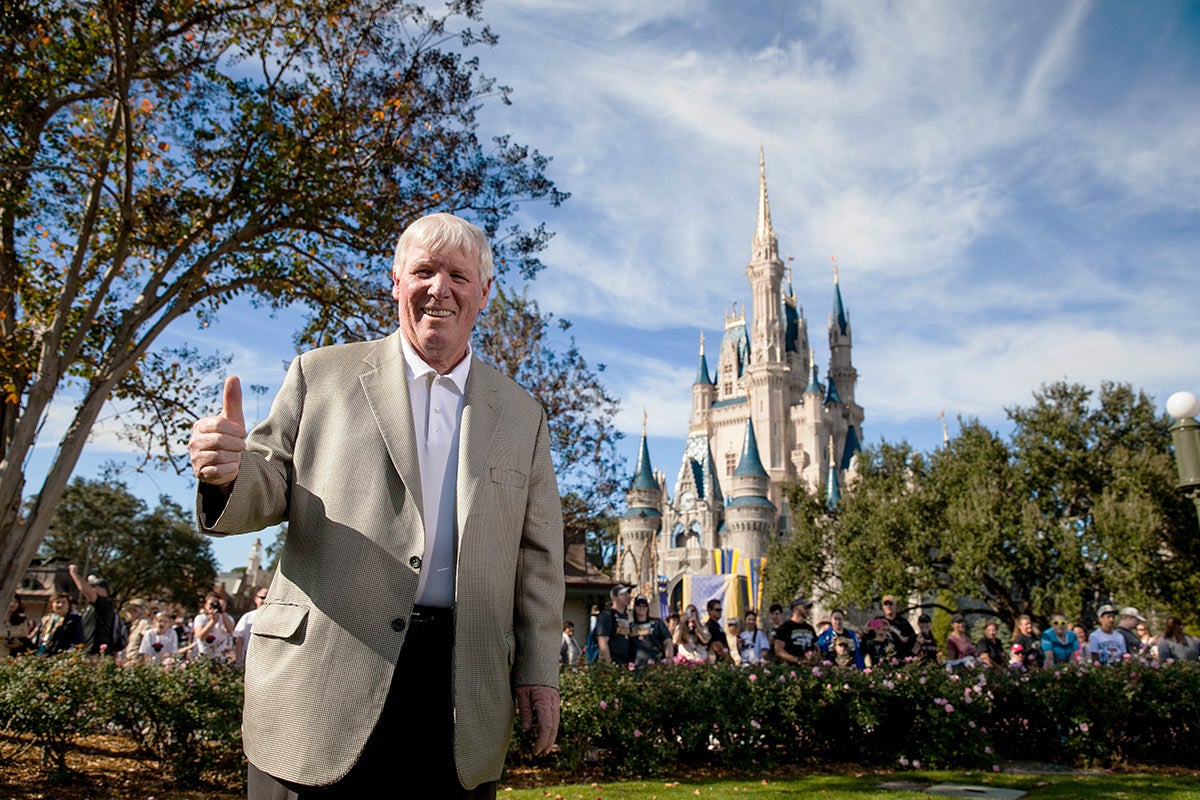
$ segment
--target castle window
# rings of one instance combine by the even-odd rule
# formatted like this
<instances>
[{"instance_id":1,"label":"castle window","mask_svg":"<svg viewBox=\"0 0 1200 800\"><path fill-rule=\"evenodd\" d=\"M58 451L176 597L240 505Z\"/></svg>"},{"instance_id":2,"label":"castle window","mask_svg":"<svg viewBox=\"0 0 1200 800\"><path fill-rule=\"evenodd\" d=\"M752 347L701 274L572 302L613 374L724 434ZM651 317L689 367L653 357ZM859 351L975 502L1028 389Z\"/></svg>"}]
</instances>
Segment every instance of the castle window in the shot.
<instances>
[{"instance_id":1,"label":"castle window","mask_svg":"<svg viewBox=\"0 0 1200 800\"><path fill-rule=\"evenodd\" d=\"M735 453L726 453L726 469L727 475L732 475L736 468L736 461L737 457Z\"/></svg>"}]
</instances>

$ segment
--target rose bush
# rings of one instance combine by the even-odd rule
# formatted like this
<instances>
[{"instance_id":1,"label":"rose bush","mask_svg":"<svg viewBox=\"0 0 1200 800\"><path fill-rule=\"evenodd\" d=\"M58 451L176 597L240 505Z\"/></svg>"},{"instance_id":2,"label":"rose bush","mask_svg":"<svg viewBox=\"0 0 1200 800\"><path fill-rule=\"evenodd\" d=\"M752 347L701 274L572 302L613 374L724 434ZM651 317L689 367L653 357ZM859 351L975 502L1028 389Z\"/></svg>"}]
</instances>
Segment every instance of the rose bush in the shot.
<instances>
[{"instance_id":1,"label":"rose bush","mask_svg":"<svg viewBox=\"0 0 1200 800\"><path fill-rule=\"evenodd\" d=\"M574 770L590 764L612 778L669 774L677 767L706 764L743 767L852 762L902 768L943 767L993 768L1005 760L1035 759L1068 765L1155 764L1193 766L1200 747L1200 665L1130 659L1118 666L1072 664L1044 670L977 667L946 668L911 663L865 672L823 664L737 667L662 664L635 671L608 665L595 665L561 674L562 718L557 748L550 757L560 769ZM65 756L79 738L101 730L130 736L178 782L237 785L243 778L240 731L242 674L230 666L201 659L164 669L154 666L119 667L110 660L69 653L49 658L29 657L0 661L0 724L3 730L0 764L19 747L43 747L47 769L65 770ZM533 732L521 732L515 722L509 765L548 763L531 755Z\"/></svg>"}]
</instances>

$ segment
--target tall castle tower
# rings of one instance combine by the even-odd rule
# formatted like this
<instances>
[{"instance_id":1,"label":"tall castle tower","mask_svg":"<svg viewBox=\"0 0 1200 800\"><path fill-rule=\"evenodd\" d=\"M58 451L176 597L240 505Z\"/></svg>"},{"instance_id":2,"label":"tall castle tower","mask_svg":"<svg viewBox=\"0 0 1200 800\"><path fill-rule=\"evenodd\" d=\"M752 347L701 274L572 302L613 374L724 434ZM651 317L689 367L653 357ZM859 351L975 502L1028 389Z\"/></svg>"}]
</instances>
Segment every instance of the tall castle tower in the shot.
<instances>
[{"instance_id":1,"label":"tall castle tower","mask_svg":"<svg viewBox=\"0 0 1200 800\"><path fill-rule=\"evenodd\" d=\"M851 329L835 260L833 275L833 305L828 328L830 354L825 384L821 383L803 312L794 292L791 271L782 260L772 223L764 156L760 148L757 215L746 272L751 298L749 319L745 304L727 309L714 373L710 374L702 332L686 445L672 495L668 494L665 476L651 472L644 426L638 465L627 499L628 512L621 518L617 579L649 587L660 575L675 583L685 574L712 574L714 549L736 548L743 557L763 557L771 543L786 534L791 524L785 494L788 486L799 482L826 494L833 504L854 468L862 437L863 410L855 401L858 374L852 363ZM637 555L652 541L654 557Z\"/></svg>"}]
</instances>

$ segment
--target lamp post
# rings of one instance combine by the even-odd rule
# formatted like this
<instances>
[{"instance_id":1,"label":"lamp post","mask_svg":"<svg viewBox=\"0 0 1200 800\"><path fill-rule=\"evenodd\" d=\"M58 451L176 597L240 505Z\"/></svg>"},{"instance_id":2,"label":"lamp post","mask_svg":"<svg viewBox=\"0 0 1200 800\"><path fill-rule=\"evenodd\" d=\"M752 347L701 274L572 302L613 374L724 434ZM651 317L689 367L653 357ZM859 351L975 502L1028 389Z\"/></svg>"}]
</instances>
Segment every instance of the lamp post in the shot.
<instances>
[{"instance_id":1,"label":"lamp post","mask_svg":"<svg viewBox=\"0 0 1200 800\"><path fill-rule=\"evenodd\" d=\"M1168 398L1166 406L1168 414L1177 420L1169 428L1173 440L1175 457L1179 479L1177 485L1195 504L1200 515L1200 423L1196 418L1200 413L1200 400L1193 393L1184 391L1175 393Z\"/></svg>"}]
</instances>

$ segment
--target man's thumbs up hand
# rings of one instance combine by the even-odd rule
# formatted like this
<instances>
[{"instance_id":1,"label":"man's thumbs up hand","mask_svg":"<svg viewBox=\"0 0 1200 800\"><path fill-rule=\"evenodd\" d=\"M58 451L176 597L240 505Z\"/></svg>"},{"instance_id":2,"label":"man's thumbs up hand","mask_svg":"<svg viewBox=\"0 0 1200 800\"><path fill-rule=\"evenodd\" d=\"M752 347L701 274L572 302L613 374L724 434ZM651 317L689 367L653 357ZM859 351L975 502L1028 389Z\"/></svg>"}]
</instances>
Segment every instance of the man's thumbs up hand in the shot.
<instances>
[{"instance_id":1,"label":"man's thumbs up hand","mask_svg":"<svg viewBox=\"0 0 1200 800\"><path fill-rule=\"evenodd\" d=\"M224 386L221 418L236 424L245 432L245 422L242 407L242 392L240 384L240 379L236 376L231 376L226 379Z\"/></svg>"},{"instance_id":2,"label":"man's thumbs up hand","mask_svg":"<svg viewBox=\"0 0 1200 800\"><path fill-rule=\"evenodd\" d=\"M202 482L217 486L228 486L236 479L239 469L241 452L245 450L246 433L240 381L235 375L227 378L224 385L221 415L201 418L194 424L189 444L189 455L194 474Z\"/></svg>"}]
</instances>

